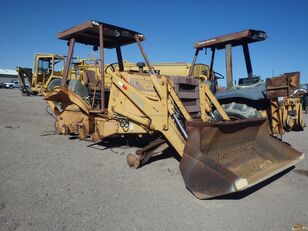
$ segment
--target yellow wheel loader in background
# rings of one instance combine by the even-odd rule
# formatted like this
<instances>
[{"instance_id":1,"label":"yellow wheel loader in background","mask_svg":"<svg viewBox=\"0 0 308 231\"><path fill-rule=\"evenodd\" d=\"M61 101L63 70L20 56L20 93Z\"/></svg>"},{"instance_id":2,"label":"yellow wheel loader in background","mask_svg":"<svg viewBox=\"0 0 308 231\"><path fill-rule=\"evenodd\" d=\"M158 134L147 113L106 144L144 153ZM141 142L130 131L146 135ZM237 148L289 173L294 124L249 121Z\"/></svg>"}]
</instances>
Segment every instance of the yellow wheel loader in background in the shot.
<instances>
[{"instance_id":1,"label":"yellow wheel loader in background","mask_svg":"<svg viewBox=\"0 0 308 231\"><path fill-rule=\"evenodd\" d=\"M57 118L56 126L59 133L79 136L80 139L90 138L95 142L111 136L120 136L131 135L152 141L143 148L127 156L127 161L130 167L136 168L148 161L152 156L160 154L169 147L174 148L181 157L180 169L185 183L189 190L197 197L201 199L210 198L243 190L252 186L288 168L304 158L304 154L297 151L290 146L269 135L268 130L268 124L265 118L250 119L231 121L205 83L199 83L197 79L180 76L164 76L156 74L149 61L141 44L144 39L144 35L134 31L104 23L95 21L90 21L66 30L58 34L58 38L69 42L69 49L65 65L64 74L60 87L53 88L44 98L52 109ZM84 74L88 76L89 82L83 83L77 79L68 80L71 60L76 42L100 48L100 77L96 77L94 72L86 70ZM141 69L137 71L125 71L121 50L122 46L137 43L149 71L147 74ZM104 49L112 49L116 51L118 69L110 67L111 85L106 87L105 82ZM218 122L213 115L214 110L218 111L222 119ZM101 81L89 81L97 78Z\"/></svg>"}]
</instances>

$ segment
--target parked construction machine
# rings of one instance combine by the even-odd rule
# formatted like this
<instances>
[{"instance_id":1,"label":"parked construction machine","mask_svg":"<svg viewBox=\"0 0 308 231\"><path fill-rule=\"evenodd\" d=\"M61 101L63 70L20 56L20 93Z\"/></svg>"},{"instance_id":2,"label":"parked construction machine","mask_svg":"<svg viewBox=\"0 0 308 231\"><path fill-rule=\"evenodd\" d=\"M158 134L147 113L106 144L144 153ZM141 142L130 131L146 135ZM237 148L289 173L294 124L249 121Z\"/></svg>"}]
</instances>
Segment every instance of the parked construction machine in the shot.
<instances>
[{"instance_id":1,"label":"parked construction machine","mask_svg":"<svg viewBox=\"0 0 308 231\"><path fill-rule=\"evenodd\" d=\"M16 71L17 71L20 84L20 88L23 95L35 95L42 94L47 90L59 84L61 78L62 78L63 74L64 60L64 56L55 54L37 53L34 56L34 60L33 69L29 68L20 67L16 67Z\"/></svg>"},{"instance_id":2,"label":"parked construction machine","mask_svg":"<svg viewBox=\"0 0 308 231\"><path fill-rule=\"evenodd\" d=\"M234 119L267 116L269 119L271 133L274 135L282 135L286 131L302 131L305 125L303 120L302 109L300 101L300 96L296 93L299 88L300 80L300 72L285 73L277 77L266 78L266 81L262 80L260 76L255 76L253 72L248 45L256 42L263 41L267 38L267 34L263 31L251 29L209 39L195 43L195 53L192 65L191 72L188 76L193 76L194 65L201 50L208 49L211 51L211 59L209 72L207 72L207 79L215 93L216 97L228 115ZM226 62L226 75L227 89L225 90L216 92L217 84L217 74L213 74L213 67L215 59L215 53L220 50L225 50ZM241 46L243 50L247 73L247 77L239 78L237 86L233 84L232 57L232 47ZM218 78L221 78L221 74Z\"/></svg>"},{"instance_id":3,"label":"parked construction machine","mask_svg":"<svg viewBox=\"0 0 308 231\"><path fill-rule=\"evenodd\" d=\"M61 85L61 80L63 75L65 56L56 54L38 53L34 55L34 62L33 69L29 68L20 67L16 67L18 74L19 81L20 85L20 89L23 95L44 95L50 91L53 87ZM85 70L90 70L95 72L95 73L99 72L99 61L95 58L88 58L82 59L78 57L74 57L71 61L70 70L69 69L68 79L73 79L77 78L82 82L88 81L86 76L83 75ZM110 78L106 78L106 84L110 84Z\"/></svg>"},{"instance_id":4,"label":"parked construction machine","mask_svg":"<svg viewBox=\"0 0 308 231\"><path fill-rule=\"evenodd\" d=\"M141 43L145 39L144 35L135 31L96 21L89 21L59 33L58 38L69 42L69 49L65 64L64 73L60 87L53 88L44 98L56 116L56 126L59 133L79 136L80 139L90 138L95 142L111 136L136 136L146 140L152 140L145 147L127 156L127 161L130 167L137 168L145 163L154 155L160 154L169 147L174 149L181 157L180 170L187 188L197 197L201 199L209 198L243 190L252 186L292 166L302 159L304 154L268 134L268 124L265 118L257 118L231 121L218 102L206 84L195 79L181 76L164 76L156 74L147 57ZM77 79L68 80L70 65L75 43L79 43L99 48L100 54L100 76L95 76L94 72L86 70L84 74L88 77L88 81L83 83ZM142 69L138 71L126 71L124 67L121 48L130 44L137 44L149 71L145 73ZM116 51L118 69L110 65L106 69L104 64L105 54L105 49L112 49ZM105 71L111 75L111 83L109 87L105 85ZM213 114L213 110L217 110L223 119L217 122Z\"/></svg>"}]
</instances>

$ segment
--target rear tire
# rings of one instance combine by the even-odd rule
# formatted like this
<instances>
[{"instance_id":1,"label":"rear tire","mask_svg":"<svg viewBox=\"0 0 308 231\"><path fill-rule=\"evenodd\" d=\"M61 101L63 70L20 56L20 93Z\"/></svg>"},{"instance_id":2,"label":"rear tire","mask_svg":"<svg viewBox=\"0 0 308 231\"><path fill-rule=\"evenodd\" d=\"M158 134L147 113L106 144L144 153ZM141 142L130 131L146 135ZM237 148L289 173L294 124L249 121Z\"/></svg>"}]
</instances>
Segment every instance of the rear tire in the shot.
<instances>
[{"instance_id":1,"label":"rear tire","mask_svg":"<svg viewBox=\"0 0 308 231\"><path fill-rule=\"evenodd\" d=\"M228 104L223 104L222 107L226 113L230 118L232 120L248 119L253 118L263 118L262 114L256 109L245 104L242 104L233 102ZM219 120L222 120L222 118L220 114L219 114L217 110L215 110L214 113L215 117Z\"/></svg>"},{"instance_id":2,"label":"rear tire","mask_svg":"<svg viewBox=\"0 0 308 231\"><path fill-rule=\"evenodd\" d=\"M61 80L63 79L56 78L52 80L51 81L48 86L47 89L49 93L53 88L61 86Z\"/></svg>"}]
</instances>

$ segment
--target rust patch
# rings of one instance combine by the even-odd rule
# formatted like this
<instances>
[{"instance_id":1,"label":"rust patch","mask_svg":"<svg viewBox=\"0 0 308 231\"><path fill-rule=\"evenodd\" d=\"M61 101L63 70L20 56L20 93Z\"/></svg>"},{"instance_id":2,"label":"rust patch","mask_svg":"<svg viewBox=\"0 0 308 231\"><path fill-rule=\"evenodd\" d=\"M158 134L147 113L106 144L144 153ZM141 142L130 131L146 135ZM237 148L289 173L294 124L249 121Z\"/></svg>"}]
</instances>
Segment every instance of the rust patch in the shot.
<instances>
[{"instance_id":1,"label":"rust patch","mask_svg":"<svg viewBox=\"0 0 308 231\"><path fill-rule=\"evenodd\" d=\"M258 148L257 147L256 142L248 142L248 143L241 145L236 145L231 149L218 149L210 154L209 153L209 158L210 158L216 161L220 164L227 164L234 161L238 160L242 160L246 158L248 158L252 156L256 156L258 152Z\"/></svg>"},{"instance_id":2,"label":"rust patch","mask_svg":"<svg viewBox=\"0 0 308 231\"><path fill-rule=\"evenodd\" d=\"M224 148L218 149L214 151L209 154L209 158L215 161L221 165L226 166L231 170L242 177L248 177L254 174L272 166L273 160L268 159L263 157L259 154L264 153L264 151L256 142L252 141L244 144L237 144L229 148Z\"/></svg>"},{"instance_id":3,"label":"rust patch","mask_svg":"<svg viewBox=\"0 0 308 231\"><path fill-rule=\"evenodd\" d=\"M270 160L265 160L264 162L260 164L260 169L264 169L268 167L272 164L272 161Z\"/></svg>"}]
</instances>

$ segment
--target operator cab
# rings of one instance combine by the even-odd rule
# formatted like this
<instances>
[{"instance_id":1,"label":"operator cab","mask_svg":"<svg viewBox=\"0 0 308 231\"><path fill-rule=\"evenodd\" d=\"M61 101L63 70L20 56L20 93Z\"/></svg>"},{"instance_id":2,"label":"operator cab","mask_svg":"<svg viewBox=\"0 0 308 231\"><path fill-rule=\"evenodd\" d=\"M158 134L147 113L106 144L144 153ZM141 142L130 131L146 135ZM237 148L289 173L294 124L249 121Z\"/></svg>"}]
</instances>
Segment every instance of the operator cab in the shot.
<instances>
[{"instance_id":1,"label":"operator cab","mask_svg":"<svg viewBox=\"0 0 308 231\"><path fill-rule=\"evenodd\" d=\"M109 71L113 72L116 70L123 72L124 70L124 66L121 49L122 47L130 44L137 43L144 40L144 35L140 33L128 29L92 20L66 30L58 34L58 38L64 40L68 41L69 49L67 57L66 64L64 71L64 76L61 85L64 86L68 86L72 90L86 99L91 103L92 108L99 108L102 110L107 107L109 96L109 92L108 79L107 79ZM69 73L71 60L73 56L74 46L76 42L79 43L92 46L94 51L99 49L100 55L97 67L98 71L91 69L83 70L83 83L77 79L68 81L68 77ZM116 51L117 62L109 65L105 67L104 60L104 49L112 49Z\"/></svg>"},{"instance_id":2,"label":"operator cab","mask_svg":"<svg viewBox=\"0 0 308 231\"><path fill-rule=\"evenodd\" d=\"M41 88L45 86L46 85L50 86L49 85L52 81L62 77L63 73L64 61L64 57L60 55L54 54L50 54L36 53L34 57L33 75L31 75L31 79L32 91L35 92L39 92Z\"/></svg>"},{"instance_id":3,"label":"operator cab","mask_svg":"<svg viewBox=\"0 0 308 231\"><path fill-rule=\"evenodd\" d=\"M246 65L247 74L247 78L243 78L239 79L239 87L257 84L263 81L260 77L254 76L252 67L251 62L248 44L256 42L263 41L267 38L267 34L264 31L247 29L247 30L242 31L222 36L212 38L202 41L195 43L194 47L196 49L194 58L192 64L192 70L195 65L199 52L204 49L211 49L211 54L210 73L214 73L214 77L208 79L217 86L217 73L213 72L213 67L215 58L215 54L217 50L225 50L226 60L226 68L227 86L228 90L233 88L232 60L232 48L238 46L242 46L243 51Z\"/></svg>"}]
</instances>

